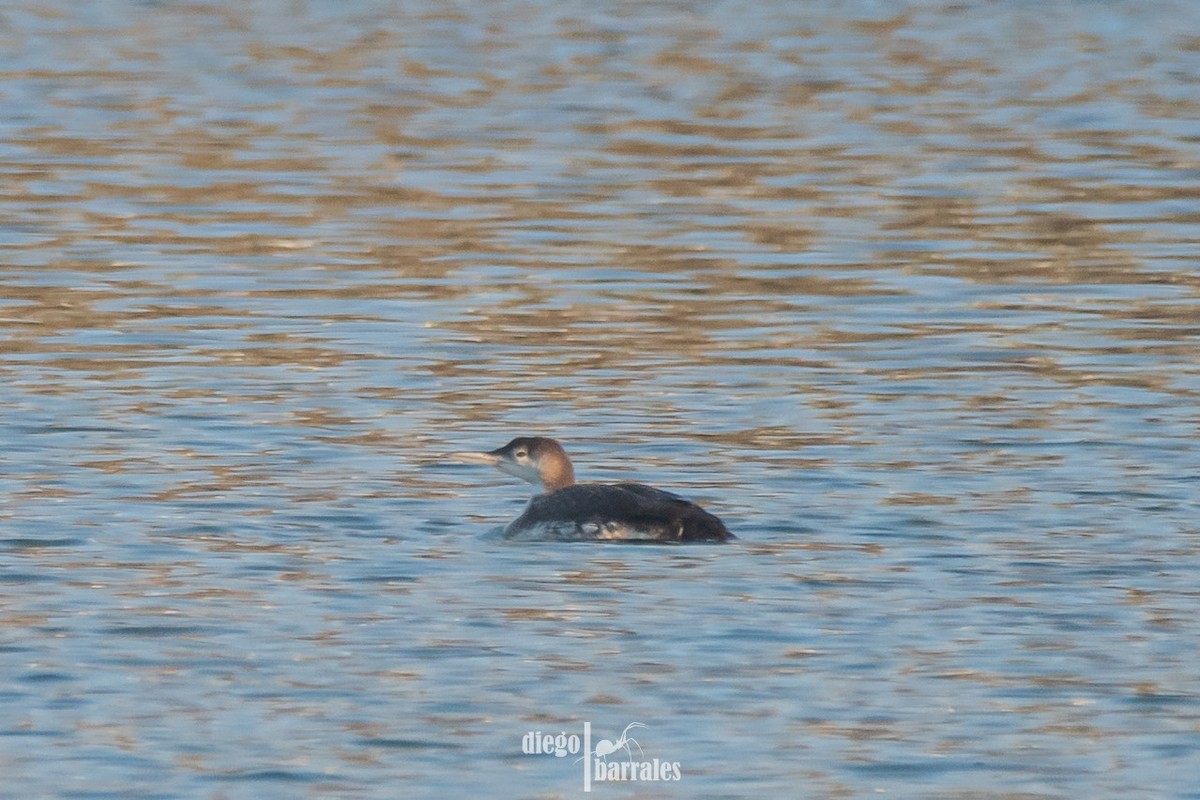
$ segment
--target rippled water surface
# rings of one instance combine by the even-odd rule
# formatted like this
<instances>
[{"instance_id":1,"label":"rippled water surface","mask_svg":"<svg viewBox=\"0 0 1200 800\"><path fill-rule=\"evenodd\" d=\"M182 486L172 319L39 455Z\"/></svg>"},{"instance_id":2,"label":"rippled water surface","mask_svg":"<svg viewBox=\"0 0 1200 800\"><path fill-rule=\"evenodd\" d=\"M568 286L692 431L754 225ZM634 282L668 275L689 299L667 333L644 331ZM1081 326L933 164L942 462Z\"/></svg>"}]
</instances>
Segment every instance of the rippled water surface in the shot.
<instances>
[{"instance_id":1,"label":"rippled water surface","mask_svg":"<svg viewBox=\"0 0 1200 800\"><path fill-rule=\"evenodd\" d=\"M527 732L592 736L592 751L638 721L607 762L677 764L679 781L597 783L594 797L1200 798L1200 6L1189 2L831 3L335 2L5 3L0 21L0 789L10 797L574 797L583 794L582 762L522 751ZM520 432L563 438L584 480L642 480L698 499L741 537L736 545L691 547L505 543L491 532L518 513L529 489L483 467L439 463L444 452L495 447Z\"/></svg>"}]
</instances>

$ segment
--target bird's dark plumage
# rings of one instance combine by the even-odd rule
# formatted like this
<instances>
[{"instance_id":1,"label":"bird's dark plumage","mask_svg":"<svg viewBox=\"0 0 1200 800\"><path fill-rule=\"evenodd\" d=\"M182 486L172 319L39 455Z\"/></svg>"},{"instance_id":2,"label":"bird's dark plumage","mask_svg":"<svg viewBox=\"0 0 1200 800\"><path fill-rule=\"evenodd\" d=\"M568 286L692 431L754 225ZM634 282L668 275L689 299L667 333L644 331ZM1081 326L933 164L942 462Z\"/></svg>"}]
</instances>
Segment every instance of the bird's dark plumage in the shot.
<instances>
[{"instance_id":1,"label":"bird's dark plumage","mask_svg":"<svg viewBox=\"0 0 1200 800\"><path fill-rule=\"evenodd\" d=\"M733 538L720 519L677 495L636 483L596 484L582 483L533 497L523 513L505 529L506 538L548 538L580 540L721 541Z\"/></svg>"}]
</instances>

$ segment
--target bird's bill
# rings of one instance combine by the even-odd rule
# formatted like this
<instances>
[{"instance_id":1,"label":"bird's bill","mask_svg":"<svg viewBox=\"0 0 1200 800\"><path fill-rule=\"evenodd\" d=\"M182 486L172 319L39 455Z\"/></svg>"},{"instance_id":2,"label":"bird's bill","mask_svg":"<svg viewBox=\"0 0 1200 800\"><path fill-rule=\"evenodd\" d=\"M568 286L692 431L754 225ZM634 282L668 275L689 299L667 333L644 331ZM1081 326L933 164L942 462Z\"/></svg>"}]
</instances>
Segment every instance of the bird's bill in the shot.
<instances>
[{"instance_id":1,"label":"bird's bill","mask_svg":"<svg viewBox=\"0 0 1200 800\"><path fill-rule=\"evenodd\" d=\"M493 452L457 452L448 454L445 458L456 463L482 464L493 466L497 466L503 461L502 457Z\"/></svg>"},{"instance_id":2,"label":"bird's bill","mask_svg":"<svg viewBox=\"0 0 1200 800\"><path fill-rule=\"evenodd\" d=\"M461 452L449 454L446 458L458 463L481 464L492 466L507 474L536 485L542 485L542 478L536 466L526 463L517 463L509 458L503 447L498 450L487 452Z\"/></svg>"}]
</instances>

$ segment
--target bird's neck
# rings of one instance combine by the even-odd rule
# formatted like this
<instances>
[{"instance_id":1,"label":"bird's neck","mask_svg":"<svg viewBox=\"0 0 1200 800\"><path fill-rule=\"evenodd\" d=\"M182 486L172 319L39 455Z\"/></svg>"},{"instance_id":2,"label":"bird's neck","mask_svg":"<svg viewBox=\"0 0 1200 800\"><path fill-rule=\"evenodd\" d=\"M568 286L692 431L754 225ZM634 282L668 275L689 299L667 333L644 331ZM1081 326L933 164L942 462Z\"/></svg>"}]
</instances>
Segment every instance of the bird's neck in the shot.
<instances>
[{"instance_id":1,"label":"bird's neck","mask_svg":"<svg viewBox=\"0 0 1200 800\"><path fill-rule=\"evenodd\" d=\"M543 487L547 493L571 486L575 483L573 467L569 461L564 459L555 461L548 465L542 472Z\"/></svg>"}]
</instances>

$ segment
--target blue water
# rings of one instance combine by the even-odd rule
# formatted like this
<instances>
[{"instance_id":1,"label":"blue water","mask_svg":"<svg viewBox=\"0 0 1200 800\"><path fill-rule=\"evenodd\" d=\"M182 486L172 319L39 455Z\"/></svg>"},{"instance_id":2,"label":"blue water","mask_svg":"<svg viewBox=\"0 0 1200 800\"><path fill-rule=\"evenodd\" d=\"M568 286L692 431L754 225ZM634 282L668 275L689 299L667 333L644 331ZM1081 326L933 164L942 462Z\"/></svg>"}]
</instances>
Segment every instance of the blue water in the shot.
<instances>
[{"instance_id":1,"label":"blue water","mask_svg":"<svg viewBox=\"0 0 1200 800\"><path fill-rule=\"evenodd\" d=\"M1196 101L1199 15L1192 3L643 5L515 2L461 8L428 3L70 4L49 1L0 12L0 612L0 795L15 797L578 797L602 740L614 747L599 766L669 763L680 780L593 782L594 797L1200 798L1200 502L1200 399ZM482 467L445 463L445 452L496 447L521 432L562 438L583 480L638 480L689 496L721 516L740 540L722 547L505 543L494 532L522 509L529 487ZM523 752L527 733L580 736L592 729L589 758Z\"/></svg>"}]
</instances>

